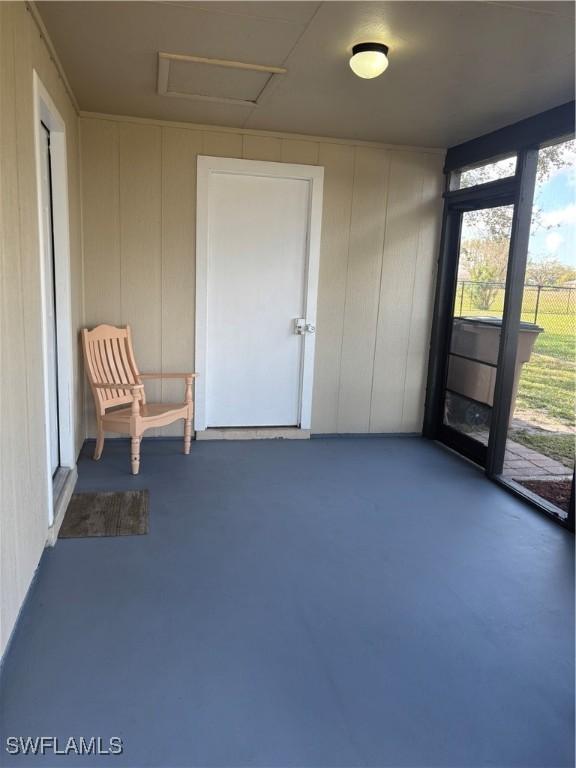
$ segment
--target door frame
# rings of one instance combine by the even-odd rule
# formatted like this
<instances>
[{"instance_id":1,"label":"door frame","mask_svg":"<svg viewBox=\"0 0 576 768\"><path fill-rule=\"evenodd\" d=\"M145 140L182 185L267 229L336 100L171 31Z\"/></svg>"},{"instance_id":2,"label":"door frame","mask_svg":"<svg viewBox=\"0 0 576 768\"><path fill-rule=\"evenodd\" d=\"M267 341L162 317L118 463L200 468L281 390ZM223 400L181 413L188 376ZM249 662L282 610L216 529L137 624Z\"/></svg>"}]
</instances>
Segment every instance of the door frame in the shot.
<instances>
[{"instance_id":1,"label":"door frame","mask_svg":"<svg viewBox=\"0 0 576 768\"><path fill-rule=\"evenodd\" d=\"M478 196L478 188L471 188L445 193L444 220L440 262L436 289L437 293L432 335L433 346L430 351L427 399L425 411L424 432L425 436L437 439L482 467L486 468L493 443L492 433L497 419L492 418L488 447L444 423L444 402L448 371L448 363L452 333L453 311L456 292L462 221L463 214L469 211L509 205L514 205L513 223L509 246L509 273L511 256L514 246L514 224L517 220L516 198L510 178L496 184L485 184L482 196ZM504 361L500 355L496 369L496 386L501 386L501 368L506 364L506 384L512 392L512 381L508 381L510 367L515 365L515 345L518 331L516 327L516 335L510 342L511 350ZM509 321L506 313L503 317L502 334ZM508 416L505 412L501 419L507 425Z\"/></svg>"},{"instance_id":2,"label":"door frame","mask_svg":"<svg viewBox=\"0 0 576 768\"><path fill-rule=\"evenodd\" d=\"M211 177L216 174L259 176L307 181L309 185L309 198L304 311L307 322L315 326L316 322L324 173L323 167L297 164L204 156L197 156L197 214L196 247L195 366L198 376L195 393L195 431L206 431L206 374L207 314L209 241L210 187ZM311 421L314 368L315 333L303 335L300 411L299 420L301 430L310 429Z\"/></svg>"},{"instance_id":3,"label":"door frame","mask_svg":"<svg viewBox=\"0 0 576 768\"><path fill-rule=\"evenodd\" d=\"M484 467L487 477L511 493L529 502L564 527L574 530L574 475L567 519L562 519L553 505L525 490L509 483L502 475L503 464L512 399L512 393L534 193L538 151L542 146L574 137L574 101L561 106L451 148L447 152L444 168L445 177L444 210L436 287L435 305L431 335L423 435L428 438L441 441ZM495 388L491 431L487 448L481 451L463 436L449 435L441 424L443 391L457 268L456 259L460 235L460 217L463 210L500 204L514 204L502 328ZM511 177L458 190L459 173L464 169L491 162L513 154L517 156L516 173Z\"/></svg>"},{"instance_id":4,"label":"door frame","mask_svg":"<svg viewBox=\"0 0 576 768\"><path fill-rule=\"evenodd\" d=\"M33 105L38 221L40 288L39 304L41 308L42 368L44 407L44 413L48 414L49 400L48 369L49 365L46 320L46 305L45 242L43 224L41 163L43 150L41 121L50 130L50 147L53 226L53 246L58 379L58 403L60 467L70 470L75 469L75 422L73 381L73 345L70 266L69 205L65 122L37 73L33 69ZM54 519L54 490L50 459L50 428L47 417L44 426L45 438L46 488L48 503L48 525L52 526Z\"/></svg>"}]
</instances>

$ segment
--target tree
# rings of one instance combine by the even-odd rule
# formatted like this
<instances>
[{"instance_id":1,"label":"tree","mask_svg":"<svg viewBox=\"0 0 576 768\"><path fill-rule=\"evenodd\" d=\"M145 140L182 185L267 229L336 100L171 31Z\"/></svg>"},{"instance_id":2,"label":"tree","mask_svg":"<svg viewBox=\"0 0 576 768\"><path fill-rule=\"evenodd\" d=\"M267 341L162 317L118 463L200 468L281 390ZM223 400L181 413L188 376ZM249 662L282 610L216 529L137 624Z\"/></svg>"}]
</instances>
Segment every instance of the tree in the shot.
<instances>
[{"instance_id":1,"label":"tree","mask_svg":"<svg viewBox=\"0 0 576 768\"><path fill-rule=\"evenodd\" d=\"M576 153L576 140L571 140L548 146L540 149L538 159L536 185L532 215L532 229L544 228L548 230L554 229L557 225L545 225L543 219L543 213L540 202L544 185L556 171L564 169L574 164ZM512 220L512 207L504 206L495 208L468 212L468 220L471 225L477 226L488 239L501 239L509 237ZM463 171L461 175L461 186L467 187L488 182L497 178L503 178L514 174L516 165L515 158L505 158L496 162Z\"/></svg>"},{"instance_id":2,"label":"tree","mask_svg":"<svg viewBox=\"0 0 576 768\"><path fill-rule=\"evenodd\" d=\"M459 278L470 281L469 292L472 304L475 308L489 311L505 282L508 257L508 240L489 240L476 238L462 241L460 253Z\"/></svg>"},{"instance_id":3,"label":"tree","mask_svg":"<svg viewBox=\"0 0 576 768\"><path fill-rule=\"evenodd\" d=\"M461 239L461 250L459 270L459 280L465 279L476 282L470 288L472 302L477 308L485 310L490 309L501 287L492 283L504 283L506 275L509 244L512 224L513 206L499 206L499 207L468 211L464 215ZM557 224L546 224L540 202L545 184L556 171L570 166L576 154L576 141L569 141L542 148L539 153L536 185L531 224L533 232L543 228L548 231L557 228ZM552 284L561 280L570 280L570 268L554 259L545 257L541 259L530 258L527 279L542 284ZM497 179L514 174L516 158L506 158L497 162L462 171L460 184L467 187L493 180L495 167Z\"/></svg>"},{"instance_id":4,"label":"tree","mask_svg":"<svg viewBox=\"0 0 576 768\"><path fill-rule=\"evenodd\" d=\"M537 259L529 258L526 273L526 282L533 283L539 285L558 285L576 278L576 269L570 267L553 257L547 256Z\"/></svg>"}]
</instances>

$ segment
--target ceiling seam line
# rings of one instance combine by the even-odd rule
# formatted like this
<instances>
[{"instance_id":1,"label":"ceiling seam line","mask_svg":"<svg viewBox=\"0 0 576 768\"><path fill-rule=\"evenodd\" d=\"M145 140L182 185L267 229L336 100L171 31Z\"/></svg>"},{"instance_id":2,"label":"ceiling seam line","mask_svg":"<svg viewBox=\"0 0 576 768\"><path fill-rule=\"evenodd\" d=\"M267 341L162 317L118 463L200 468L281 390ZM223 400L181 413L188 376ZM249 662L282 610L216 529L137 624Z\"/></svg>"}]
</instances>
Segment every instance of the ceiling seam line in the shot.
<instances>
[{"instance_id":1,"label":"ceiling seam line","mask_svg":"<svg viewBox=\"0 0 576 768\"><path fill-rule=\"evenodd\" d=\"M286 67L288 61L290 57L316 17L324 3L325 2L320 2L309 20L282 61L281 66ZM255 105L247 116L242 128L246 128L252 116L253 116L256 105ZM263 90L265 90L266 86L271 83L272 77L267 82Z\"/></svg>"},{"instance_id":2,"label":"ceiling seam line","mask_svg":"<svg viewBox=\"0 0 576 768\"><path fill-rule=\"evenodd\" d=\"M218 9L213 9L200 3L194 7L183 5L177 2L170 2L170 0L148 0L149 4L153 5L168 6L174 7L188 11L196 12L200 11L206 13L214 15L231 16L237 18L245 18L249 19L271 21L292 24L297 26L302 25L302 22L280 17L262 16L250 14L240 13Z\"/></svg>"}]
</instances>

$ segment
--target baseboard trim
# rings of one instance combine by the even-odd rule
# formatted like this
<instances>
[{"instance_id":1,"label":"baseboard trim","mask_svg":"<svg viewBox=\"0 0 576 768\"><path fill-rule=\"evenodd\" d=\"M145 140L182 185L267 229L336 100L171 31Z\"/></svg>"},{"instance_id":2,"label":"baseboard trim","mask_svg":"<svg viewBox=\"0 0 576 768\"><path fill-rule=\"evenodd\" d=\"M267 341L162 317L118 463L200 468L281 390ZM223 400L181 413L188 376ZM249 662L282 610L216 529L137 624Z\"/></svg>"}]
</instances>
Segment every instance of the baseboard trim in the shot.
<instances>
[{"instance_id":1,"label":"baseboard trim","mask_svg":"<svg viewBox=\"0 0 576 768\"><path fill-rule=\"evenodd\" d=\"M58 489L54 501L54 520L52 526L48 527L47 535L46 546L54 547L58 538L58 534L61 526L72 494L76 485L78 476L77 467L64 469L64 474L58 483Z\"/></svg>"},{"instance_id":2,"label":"baseboard trim","mask_svg":"<svg viewBox=\"0 0 576 768\"><path fill-rule=\"evenodd\" d=\"M294 427L290 428L272 427L259 427L257 428L210 428L196 432L196 440L200 441L205 440L246 440L271 439L308 440L310 437L310 430L301 429Z\"/></svg>"},{"instance_id":3,"label":"baseboard trim","mask_svg":"<svg viewBox=\"0 0 576 768\"><path fill-rule=\"evenodd\" d=\"M338 439L379 438L409 438L422 437L422 432L384 432L382 433L313 433L310 435L311 439Z\"/></svg>"},{"instance_id":4,"label":"baseboard trim","mask_svg":"<svg viewBox=\"0 0 576 768\"><path fill-rule=\"evenodd\" d=\"M286 439L353 439L366 438L370 439L393 438L418 438L423 437L422 432L341 433L313 433L309 430L303 430L296 428L260 428L251 431L267 432L260 437L254 438L247 436L248 428L228 428L220 430L210 428L193 434L193 439L200 440L225 439L271 439L275 437ZM182 436L165 435L144 435L144 441L169 441L182 443ZM211 433L222 432L232 432L242 433L242 437L213 437ZM110 442L116 443L121 442L129 444L131 438L122 436L110 437ZM93 445L96 441L95 437L85 437L84 445ZM287 433L275 436L270 432L282 432Z\"/></svg>"}]
</instances>

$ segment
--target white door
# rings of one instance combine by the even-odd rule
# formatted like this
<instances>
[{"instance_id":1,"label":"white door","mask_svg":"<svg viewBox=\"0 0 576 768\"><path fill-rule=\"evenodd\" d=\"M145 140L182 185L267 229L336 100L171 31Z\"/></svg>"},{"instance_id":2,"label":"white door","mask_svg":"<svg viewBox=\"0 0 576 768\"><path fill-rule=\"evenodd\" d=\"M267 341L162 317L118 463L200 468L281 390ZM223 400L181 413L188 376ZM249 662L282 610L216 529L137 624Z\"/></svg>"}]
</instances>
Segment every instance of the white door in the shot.
<instances>
[{"instance_id":1,"label":"white door","mask_svg":"<svg viewBox=\"0 0 576 768\"><path fill-rule=\"evenodd\" d=\"M44 306L45 310L44 325L48 365L47 375L48 379L48 412L46 416L49 428L49 440L50 464L53 475L60 465L59 435L57 346L54 268L52 196L50 153L50 132L42 123L41 138L41 183L42 223L44 248L43 248L45 287Z\"/></svg>"},{"instance_id":2,"label":"white door","mask_svg":"<svg viewBox=\"0 0 576 768\"><path fill-rule=\"evenodd\" d=\"M291 165L210 158L199 158L221 166L208 175L207 184L199 186L199 195L205 195L204 205L199 203L199 253L205 257L205 270L199 267L198 290L205 293L198 304L206 310L199 327L204 336L199 345L204 347L203 370L199 370L204 395L202 427L225 427L302 426L303 398L309 411L317 278L317 252L311 260L311 211L314 183L309 173L322 170L307 167L306 176L290 175ZM202 209L207 213L205 222L200 222Z\"/></svg>"}]
</instances>

